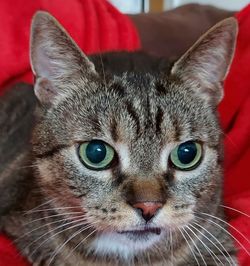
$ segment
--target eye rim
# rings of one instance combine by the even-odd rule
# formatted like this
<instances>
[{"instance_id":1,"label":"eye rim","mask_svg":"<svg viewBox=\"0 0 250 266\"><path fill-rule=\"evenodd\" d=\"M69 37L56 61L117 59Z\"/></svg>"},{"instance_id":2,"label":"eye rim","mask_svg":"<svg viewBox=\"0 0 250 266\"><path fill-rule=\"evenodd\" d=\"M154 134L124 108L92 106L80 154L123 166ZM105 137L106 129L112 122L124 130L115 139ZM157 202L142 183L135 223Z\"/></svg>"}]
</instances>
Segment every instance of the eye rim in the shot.
<instances>
[{"instance_id":1,"label":"eye rim","mask_svg":"<svg viewBox=\"0 0 250 266\"><path fill-rule=\"evenodd\" d=\"M80 161L87 169L95 171L101 171L106 170L112 168L116 163L117 165L118 158L117 154L114 148L110 145L104 141L100 139L91 139L91 140L78 143L77 148L77 154ZM94 167L86 163L82 158L80 154L80 150L82 145L88 143L92 142L90 141L100 141L106 146L112 149L114 153L113 156L112 160L105 166L103 167Z\"/></svg>"},{"instance_id":2,"label":"eye rim","mask_svg":"<svg viewBox=\"0 0 250 266\"><path fill-rule=\"evenodd\" d=\"M201 163L203 159L204 152L203 143L201 141L195 140L188 140L186 141L181 143L176 146L170 153L169 158L169 162L172 168L174 168L181 171L191 171L197 168ZM196 163L195 164L190 166L191 167L183 168L182 168L178 166L172 161L171 156L172 152L176 150L181 145L186 143L188 142L192 142L199 145L200 151L200 156Z\"/></svg>"}]
</instances>

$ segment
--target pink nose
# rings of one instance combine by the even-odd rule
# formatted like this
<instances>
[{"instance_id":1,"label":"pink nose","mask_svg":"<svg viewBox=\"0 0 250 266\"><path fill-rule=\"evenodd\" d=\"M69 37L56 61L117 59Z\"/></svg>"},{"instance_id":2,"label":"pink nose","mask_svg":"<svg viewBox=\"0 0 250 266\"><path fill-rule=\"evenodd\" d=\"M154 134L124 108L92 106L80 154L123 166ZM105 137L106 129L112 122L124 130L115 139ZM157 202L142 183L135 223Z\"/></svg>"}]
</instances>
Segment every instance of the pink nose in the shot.
<instances>
[{"instance_id":1,"label":"pink nose","mask_svg":"<svg viewBox=\"0 0 250 266\"><path fill-rule=\"evenodd\" d=\"M133 208L138 209L142 211L142 215L144 219L148 222L155 214L161 207L162 209L163 204L159 202L139 202L134 204L133 203Z\"/></svg>"}]
</instances>

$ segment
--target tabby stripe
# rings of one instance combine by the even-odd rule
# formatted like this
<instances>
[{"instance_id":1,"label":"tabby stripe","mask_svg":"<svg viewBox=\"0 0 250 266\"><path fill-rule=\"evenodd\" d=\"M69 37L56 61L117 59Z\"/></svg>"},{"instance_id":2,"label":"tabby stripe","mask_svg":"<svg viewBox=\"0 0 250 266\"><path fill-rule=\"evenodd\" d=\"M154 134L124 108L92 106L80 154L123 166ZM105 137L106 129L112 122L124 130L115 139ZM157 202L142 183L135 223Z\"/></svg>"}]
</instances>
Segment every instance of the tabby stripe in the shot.
<instances>
[{"instance_id":1,"label":"tabby stripe","mask_svg":"<svg viewBox=\"0 0 250 266\"><path fill-rule=\"evenodd\" d=\"M125 95L125 88L118 83L113 83L110 87L111 90L119 96L119 98L123 98Z\"/></svg>"},{"instance_id":2,"label":"tabby stripe","mask_svg":"<svg viewBox=\"0 0 250 266\"><path fill-rule=\"evenodd\" d=\"M156 134L158 134L156 135L161 134L161 126L163 119L164 113L160 107L157 108L156 119L155 117L156 123L156 127L155 125L156 129Z\"/></svg>"},{"instance_id":3,"label":"tabby stripe","mask_svg":"<svg viewBox=\"0 0 250 266\"><path fill-rule=\"evenodd\" d=\"M164 178L167 182L168 186L172 186L175 179L176 179L175 176L175 169L171 167L169 167L169 169L168 173L165 174Z\"/></svg>"},{"instance_id":4,"label":"tabby stripe","mask_svg":"<svg viewBox=\"0 0 250 266\"><path fill-rule=\"evenodd\" d=\"M122 184L125 180L126 179L126 175L120 172L122 171L120 169L112 168L111 167L113 180L112 183L112 185L116 187L117 187Z\"/></svg>"},{"instance_id":5,"label":"tabby stripe","mask_svg":"<svg viewBox=\"0 0 250 266\"><path fill-rule=\"evenodd\" d=\"M179 125L179 121L175 118L177 117L172 116L171 119L173 122L174 131L175 135L174 134L175 141L179 141L181 136L181 131L182 131L180 126Z\"/></svg>"},{"instance_id":6,"label":"tabby stripe","mask_svg":"<svg viewBox=\"0 0 250 266\"><path fill-rule=\"evenodd\" d=\"M136 132L138 136L140 133L140 120L139 116L134 109L133 105L129 102L127 100L126 105L127 111L132 119L133 119L136 125Z\"/></svg>"},{"instance_id":7,"label":"tabby stripe","mask_svg":"<svg viewBox=\"0 0 250 266\"><path fill-rule=\"evenodd\" d=\"M155 84L155 89L158 95L161 96L165 96L166 94L166 90L165 86L161 83L159 83L159 82Z\"/></svg>"},{"instance_id":8,"label":"tabby stripe","mask_svg":"<svg viewBox=\"0 0 250 266\"><path fill-rule=\"evenodd\" d=\"M151 109L149 96L147 96L146 101L146 108L147 116L145 120L145 130L146 130L152 126L152 120Z\"/></svg>"},{"instance_id":9,"label":"tabby stripe","mask_svg":"<svg viewBox=\"0 0 250 266\"><path fill-rule=\"evenodd\" d=\"M85 193L81 193L83 194L75 195L74 196L74 197L79 198L85 197L87 194Z\"/></svg>"},{"instance_id":10,"label":"tabby stripe","mask_svg":"<svg viewBox=\"0 0 250 266\"><path fill-rule=\"evenodd\" d=\"M56 146L47 151L46 151L42 153L35 153L35 157L41 159L48 157L50 157L57 153L61 150L65 148L67 148L70 146L66 145L60 145Z\"/></svg>"},{"instance_id":11,"label":"tabby stripe","mask_svg":"<svg viewBox=\"0 0 250 266\"><path fill-rule=\"evenodd\" d=\"M92 129L96 132L101 132L101 126L99 121L97 117L95 116L89 116L88 118L90 122L91 120Z\"/></svg>"},{"instance_id":12,"label":"tabby stripe","mask_svg":"<svg viewBox=\"0 0 250 266\"><path fill-rule=\"evenodd\" d=\"M119 138L119 135L117 129L117 122L114 117L111 122L111 130L110 128L111 135L114 141L117 142Z\"/></svg>"}]
</instances>

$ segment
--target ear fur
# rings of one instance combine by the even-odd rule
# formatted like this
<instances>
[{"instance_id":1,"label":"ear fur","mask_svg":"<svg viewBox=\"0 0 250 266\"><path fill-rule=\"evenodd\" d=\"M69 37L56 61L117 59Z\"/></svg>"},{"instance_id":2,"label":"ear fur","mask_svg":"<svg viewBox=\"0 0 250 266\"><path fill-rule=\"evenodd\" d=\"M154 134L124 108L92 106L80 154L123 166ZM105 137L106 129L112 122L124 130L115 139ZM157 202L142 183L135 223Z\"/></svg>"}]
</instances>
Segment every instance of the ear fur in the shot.
<instances>
[{"instance_id":1,"label":"ear fur","mask_svg":"<svg viewBox=\"0 0 250 266\"><path fill-rule=\"evenodd\" d=\"M35 89L35 93L41 103L49 104L53 102L53 100L59 100L59 96L63 97L68 93L65 89L64 85L78 78L86 79L97 75L93 64L88 59L69 35L57 21L49 13L42 11L38 11L33 18L31 28L30 51L30 58L32 70L36 78Z\"/></svg>"},{"instance_id":2,"label":"ear fur","mask_svg":"<svg viewBox=\"0 0 250 266\"><path fill-rule=\"evenodd\" d=\"M238 28L237 20L234 18L229 18L220 22L213 27L206 33L182 56L174 65L170 73L180 78L185 82L190 82L190 84L197 84L196 92L202 97L217 104L219 103L223 96L222 84L229 70L230 65L232 61L234 53Z\"/></svg>"}]
</instances>

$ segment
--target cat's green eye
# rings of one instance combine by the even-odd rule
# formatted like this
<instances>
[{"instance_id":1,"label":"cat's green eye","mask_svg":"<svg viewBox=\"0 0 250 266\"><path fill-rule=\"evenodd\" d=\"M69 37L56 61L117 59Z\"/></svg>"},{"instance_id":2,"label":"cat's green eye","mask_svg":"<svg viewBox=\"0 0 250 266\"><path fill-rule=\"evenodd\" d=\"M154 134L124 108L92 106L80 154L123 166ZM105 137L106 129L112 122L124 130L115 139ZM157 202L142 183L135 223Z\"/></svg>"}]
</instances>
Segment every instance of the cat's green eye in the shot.
<instances>
[{"instance_id":1,"label":"cat's green eye","mask_svg":"<svg viewBox=\"0 0 250 266\"><path fill-rule=\"evenodd\" d=\"M88 168L94 170L103 170L109 168L115 156L115 152L114 149L104 142L100 140L91 140L93 141L83 143L80 145L78 151L81 162Z\"/></svg>"},{"instance_id":2,"label":"cat's green eye","mask_svg":"<svg viewBox=\"0 0 250 266\"><path fill-rule=\"evenodd\" d=\"M202 148L201 144L198 143L193 141L188 141L179 145L173 150L172 151L170 155L170 159L173 165L177 168L181 170L190 170L196 167L200 163L202 156Z\"/></svg>"}]
</instances>

